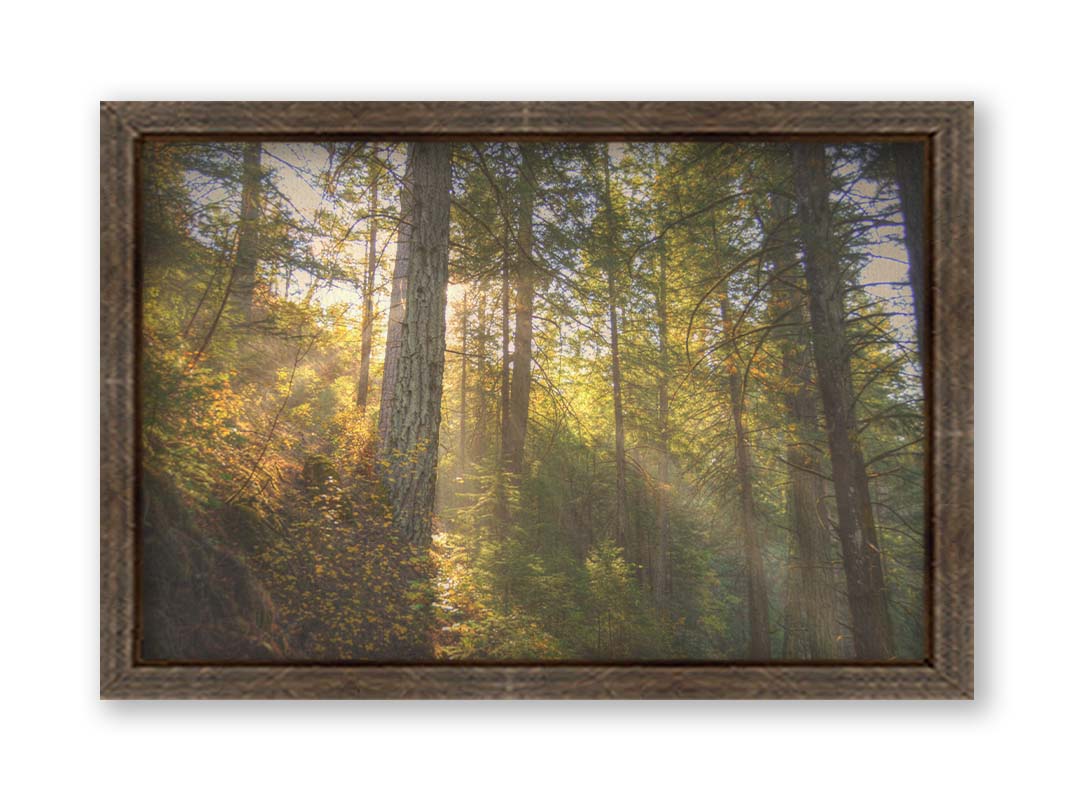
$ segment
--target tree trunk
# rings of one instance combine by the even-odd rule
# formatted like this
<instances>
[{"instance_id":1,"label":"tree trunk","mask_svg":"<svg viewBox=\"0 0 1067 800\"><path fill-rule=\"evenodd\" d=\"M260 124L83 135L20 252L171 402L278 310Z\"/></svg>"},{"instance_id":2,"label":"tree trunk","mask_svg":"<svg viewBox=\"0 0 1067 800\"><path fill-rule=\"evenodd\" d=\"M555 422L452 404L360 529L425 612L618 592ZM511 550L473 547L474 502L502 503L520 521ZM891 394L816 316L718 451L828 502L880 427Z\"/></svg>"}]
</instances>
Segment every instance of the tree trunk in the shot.
<instances>
[{"instance_id":1,"label":"tree trunk","mask_svg":"<svg viewBox=\"0 0 1067 800\"><path fill-rule=\"evenodd\" d=\"M373 327L375 310L374 295L374 287L377 269L377 232L378 184L381 170L377 162L377 148L371 148L372 159L369 216L370 214L367 260L364 278L361 332L361 346L360 367L357 391L357 407L362 410L366 408L369 383L369 372L373 341Z\"/></svg>"},{"instance_id":2,"label":"tree trunk","mask_svg":"<svg viewBox=\"0 0 1067 800\"><path fill-rule=\"evenodd\" d=\"M533 212L536 188L535 155L531 145L520 145L519 214L517 236L517 267L515 279L515 332L508 433L506 440L504 464L511 473L520 473L524 465L524 450L528 424L531 381L535 267L532 256L533 242Z\"/></svg>"},{"instance_id":3,"label":"tree trunk","mask_svg":"<svg viewBox=\"0 0 1067 800\"><path fill-rule=\"evenodd\" d=\"M669 393L670 363L668 344L669 333L667 303L668 279L668 261L666 249L661 240L659 251L659 268L657 292L655 297L658 343L658 365L657 376L658 406L657 423L658 467L656 499L656 533L653 547L651 575L653 598L656 608L665 608L669 589L670 537L669 514L670 462Z\"/></svg>"},{"instance_id":4,"label":"tree trunk","mask_svg":"<svg viewBox=\"0 0 1067 800\"><path fill-rule=\"evenodd\" d=\"M814 359L826 422L838 518L837 523L845 571L856 656L860 659L881 660L892 658L893 648L882 563L869 494L869 486L855 418L855 400L851 369L851 354L845 328L844 292L846 277L834 253L827 169L824 146L812 143L793 144L794 175L806 275Z\"/></svg>"},{"instance_id":5,"label":"tree trunk","mask_svg":"<svg viewBox=\"0 0 1067 800\"><path fill-rule=\"evenodd\" d=\"M904 229L904 236L909 264L909 282L912 290L920 364L924 379L928 379L929 369L929 324L926 300L926 226L924 192L925 186L924 146L920 144L900 143L891 145L894 158Z\"/></svg>"},{"instance_id":6,"label":"tree trunk","mask_svg":"<svg viewBox=\"0 0 1067 800\"><path fill-rule=\"evenodd\" d=\"M383 445L389 439L392 422L397 373L403 336L407 297L407 284L411 254L412 224L414 214L411 182L413 178L411 159L415 145L409 144L407 151L405 173L400 192L400 220L397 232L397 241L392 281L390 304L387 326L387 334L380 402L379 425L379 442Z\"/></svg>"},{"instance_id":7,"label":"tree trunk","mask_svg":"<svg viewBox=\"0 0 1067 800\"><path fill-rule=\"evenodd\" d=\"M259 243L259 223L261 212L262 173L261 168L262 144L256 142L243 144L242 190L237 250L235 256L232 295L234 305L245 322L250 322L253 317L254 292L256 283Z\"/></svg>"},{"instance_id":8,"label":"tree trunk","mask_svg":"<svg viewBox=\"0 0 1067 800\"><path fill-rule=\"evenodd\" d=\"M490 395L486 386L486 369L489 359L487 344L489 336L488 298L484 280L477 283L477 325L476 334L477 338L475 358L474 415L474 429L469 451L469 457L474 464L481 463L488 449L493 427L490 412Z\"/></svg>"},{"instance_id":9,"label":"tree trunk","mask_svg":"<svg viewBox=\"0 0 1067 800\"><path fill-rule=\"evenodd\" d=\"M746 566L749 641L748 658L765 662L771 655L768 599L761 540L756 514L752 475L751 456L744 417L744 392L741 372L742 364L730 316L729 301L724 295L720 304L724 336L730 343L730 354L726 360L730 401L735 437L735 460L739 491L743 546Z\"/></svg>"},{"instance_id":10,"label":"tree trunk","mask_svg":"<svg viewBox=\"0 0 1067 800\"><path fill-rule=\"evenodd\" d=\"M394 389L386 435L382 442L395 528L404 539L423 546L428 545L432 534L432 515L435 493L445 345L445 315L448 275L448 250L451 168L451 145L440 143L419 142L411 145L406 178L411 194L411 224L404 315L401 325Z\"/></svg>"},{"instance_id":11,"label":"tree trunk","mask_svg":"<svg viewBox=\"0 0 1067 800\"><path fill-rule=\"evenodd\" d=\"M501 340L501 367L500 414L500 464L502 468L505 464L510 432L510 414L511 410L510 391L510 299L511 292L509 240L505 232L502 273L501 322L502 329Z\"/></svg>"},{"instance_id":12,"label":"tree trunk","mask_svg":"<svg viewBox=\"0 0 1067 800\"><path fill-rule=\"evenodd\" d=\"M835 627L836 623L832 557L832 543L828 521L822 507L823 481L818 475L821 464L818 451L811 445L811 433L818 430L818 407L812 379L809 350L798 348L795 352L786 352L783 359L783 380L786 385L784 401L799 435L786 446L790 483L790 507L800 580L800 599L806 656L818 660L829 660L837 655L835 644Z\"/></svg>"},{"instance_id":13,"label":"tree trunk","mask_svg":"<svg viewBox=\"0 0 1067 800\"><path fill-rule=\"evenodd\" d=\"M810 327L804 308L803 278L793 260L795 250L791 236L782 231L789 214L788 202L776 197L766 224L765 248L771 267L771 300L775 315L776 334L782 354L782 383L781 402L793 433L785 448L789 483L789 519L795 545L793 560L798 574L797 588L789 594L791 636L783 644L783 657L828 660L838 655L835 643L836 627L833 550L830 526L823 505L823 480L820 476L822 456L816 442L819 429L819 410L811 364Z\"/></svg>"},{"instance_id":14,"label":"tree trunk","mask_svg":"<svg viewBox=\"0 0 1067 800\"><path fill-rule=\"evenodd\" d=\"M616 517L615 536L617 545L625 550L628 546L628 510L627 499L624 426L622 392L622 380L619 347L619 338L617 284L618 257L617 246L617 225L612 198L610 153L606 144L603 148L604 180L604 206L608 230L607 278L611 360L612 392L613 401L616 479Z\"/></svg>"},{"instance_id":15,"label":"tree trunk","mask_svg":"<svg viewBox=\"0 0 1067 800\"><path fill-rule=\"evenodd\" d=\"M460 476L465 475L467 471L468 408L467 393L468 325L467 319L468 307L467 288L463 289L461 311L461 354L460 403L459 438L458 445L458 463Z\"/></svg>"}]
</instances>

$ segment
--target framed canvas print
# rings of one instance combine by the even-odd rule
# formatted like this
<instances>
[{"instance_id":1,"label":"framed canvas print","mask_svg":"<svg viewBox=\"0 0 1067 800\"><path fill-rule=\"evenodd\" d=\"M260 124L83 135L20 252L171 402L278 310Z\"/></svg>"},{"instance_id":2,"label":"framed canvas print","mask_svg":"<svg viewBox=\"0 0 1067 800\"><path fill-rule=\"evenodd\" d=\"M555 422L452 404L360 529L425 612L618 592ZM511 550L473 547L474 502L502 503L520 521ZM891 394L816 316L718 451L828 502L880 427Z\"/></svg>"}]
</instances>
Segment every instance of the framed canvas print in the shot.
<instances>
[{"instance_id":1,"label":"framed canvas print","mask_svg":"<svg viewBox=\"0 0 1067 800\"><path fill-rule=\"evenodd\" d=\"M970 103L301 103L106 102L101 107L101 695L110 698L969 698L973 695L972 534L972 108Z\"/></svg>"}]
</instances>

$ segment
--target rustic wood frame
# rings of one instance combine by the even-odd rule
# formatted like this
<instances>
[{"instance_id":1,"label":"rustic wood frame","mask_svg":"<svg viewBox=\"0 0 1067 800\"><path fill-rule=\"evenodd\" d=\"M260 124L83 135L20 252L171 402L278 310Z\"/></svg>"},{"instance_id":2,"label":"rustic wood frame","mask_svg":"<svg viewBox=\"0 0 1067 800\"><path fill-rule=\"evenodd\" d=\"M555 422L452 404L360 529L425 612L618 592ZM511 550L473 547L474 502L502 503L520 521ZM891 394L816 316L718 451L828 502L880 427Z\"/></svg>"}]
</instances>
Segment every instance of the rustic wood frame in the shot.
<instances>
[{"instance_id":1,"label":"rustic wood frame","mask_svg":"<svg viewBox=\"0 0 1067 800\"><path fill-rule=\"evenodd\" d=\"M101 386L100 694L105 698L972 698L973 682L973 104L966 102L105 102L101 104ZM137 662L137 481L139 429L137 373L140 320L137 238L138 145L147 137L198 138L357 139L589 137L623 139L716 137L729 138L921 139L927 142L929 291L933 370L928 380L928 646L925 660L908 664L762 664L474 665L441 663L421 665L181 666Z\"/></svg>"}]
</instances>

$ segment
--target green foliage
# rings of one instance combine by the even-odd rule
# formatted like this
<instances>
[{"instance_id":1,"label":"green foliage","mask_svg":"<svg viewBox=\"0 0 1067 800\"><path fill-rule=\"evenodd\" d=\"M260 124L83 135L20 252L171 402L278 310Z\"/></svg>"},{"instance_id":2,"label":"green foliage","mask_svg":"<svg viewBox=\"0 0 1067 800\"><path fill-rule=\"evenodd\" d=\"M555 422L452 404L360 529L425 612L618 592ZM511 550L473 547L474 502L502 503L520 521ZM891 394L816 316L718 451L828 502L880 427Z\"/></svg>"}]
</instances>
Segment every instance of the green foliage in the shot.
<instances>
[{"instance_id":1,"label":"green foliage","mask_svg":"<svg viewBox=\"0 0 1067 800\"><path fill-rule=\"evenodd\" d=\"M145 491L175 522L152 518L164 535L151 568L165 591L156 603L165 646L176 647L190 626L207 624L180 587L197 568L225 576L213 602L230 621L199 642L249 656L295 660L445 659L470 661L742 659L747 647L748 578L742 534L737 417L748 452L774 653L783 655L799 605L788 448L802 447L820 478L820 510L832 530L834 509L824 428L792 417L785 399L802 385L782 365L809 341L786 148L771 144L529 143L524 157L515 143L458 144L454 150L449 312L438 477L437 532L429 552L415 549L397 537L378 464L376 415L397 232L403 145L353 143L264 146L260 213L248 222L240 145L172 143L145 146L143 222L142 438L145 472L167 477ZM897 212L892 173L878 147L832 147L836 256L843 267L859 442L867 463L899 656L918 657L924 645L923 416L908 300L876 257ZM520 471L502 469L503 388L515 371L515 295L504 293L503 266L515 276L524 163L536 164L531 259L535 291L528 429ZM236 251L251 224L258 237L253 312L248 318L232 301ZM625 509L619 522L611 336L607 324L614 310L618 331ZM356 404L363 324L372 330L369 403ZM379 263L367 270L369 183L376 179ZM835 545L824 570L842 595L841 556ZM848 622L843 602L835 624L843 655L848 655ZM259 611L243 618L237 596Z\"/></svg>"}]
</instances>

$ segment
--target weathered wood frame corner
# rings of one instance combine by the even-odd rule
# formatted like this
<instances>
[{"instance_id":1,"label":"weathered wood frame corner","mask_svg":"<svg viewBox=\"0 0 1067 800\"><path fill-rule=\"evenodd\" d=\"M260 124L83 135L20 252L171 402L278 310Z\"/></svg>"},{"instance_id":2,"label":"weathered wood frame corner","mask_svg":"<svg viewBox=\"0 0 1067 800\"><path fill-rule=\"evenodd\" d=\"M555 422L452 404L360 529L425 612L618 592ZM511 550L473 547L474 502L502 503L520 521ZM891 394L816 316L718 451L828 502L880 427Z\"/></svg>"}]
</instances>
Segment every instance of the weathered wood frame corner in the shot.
<instances>
[{"instance_id":1,"label":"weathered wood frame corner","mask_svg":"<svg viewBox=\"0 0 1067 800\"><path fill-rule=\"evenodd\" d=\"M111 698L972 698L973 688L973 105L968 102L677 102L622 103L434 102L105 102L101 104L101 533L100 694ZM137 526L139 282L137 264L137 168L139 143L153 136L203 139L245 137L286 139L357 138L597 137L602 138L921 138L927 142L932 375L928 379L928 649L921 664L860 664L524 665L162 666L137 663Z\"/></svg>"}]
</instances>

